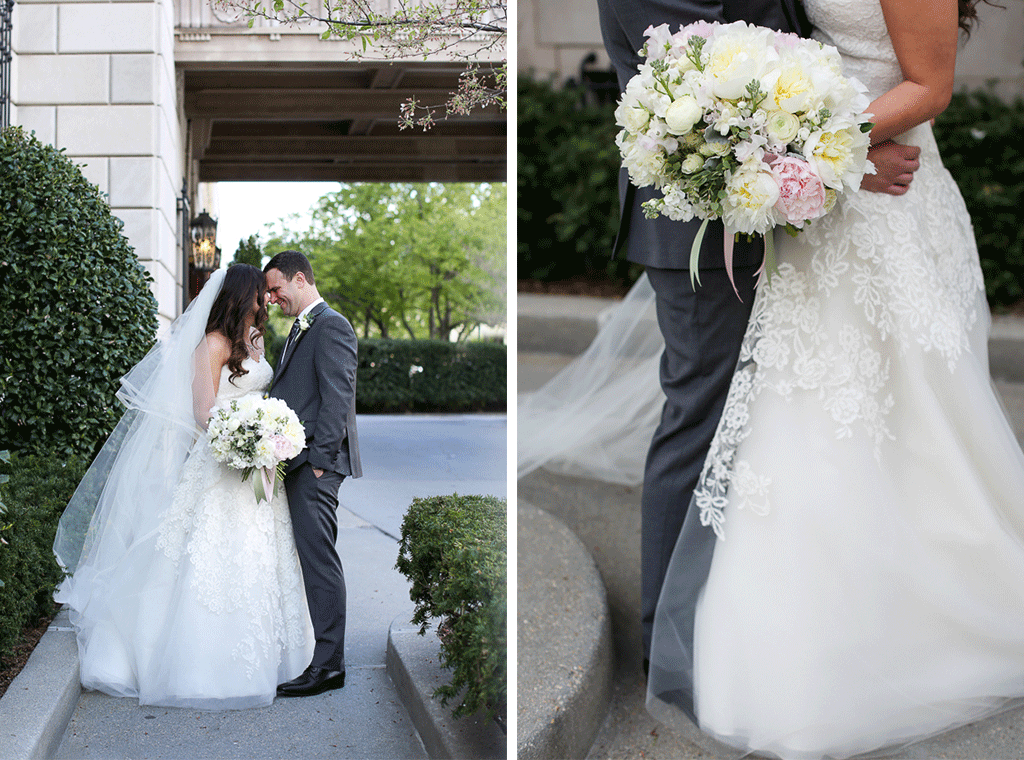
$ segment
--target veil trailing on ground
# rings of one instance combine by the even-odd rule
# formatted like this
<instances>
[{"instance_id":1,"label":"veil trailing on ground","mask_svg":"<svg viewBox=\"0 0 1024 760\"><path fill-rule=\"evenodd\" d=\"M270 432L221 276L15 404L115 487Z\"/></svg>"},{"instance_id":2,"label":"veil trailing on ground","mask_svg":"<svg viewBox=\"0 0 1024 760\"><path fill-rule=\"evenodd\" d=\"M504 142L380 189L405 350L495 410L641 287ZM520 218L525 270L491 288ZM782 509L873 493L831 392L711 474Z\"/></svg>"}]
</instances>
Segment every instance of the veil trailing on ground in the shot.
<instances>
[{"instance_id":1,"label":"veil trailing on ground","mask_svg":"<svg viewBox=\"0 0 1024 760\"><path fill-rule=\"evenodd\" d=\"M561 473L628 485L642 483L645 457L665 400L659 382L659 361L665 345L657 324L654 290L644 274L622 302L601 315L599 333L587 350L537 391L518 396L518 479L541 467Z\"/></svg>"},{"instance_id":2,"label":"veil trailing on ground","mask_svg":"<svg viewBox=\"0 0 1024 760\"><path fill-rule=\"evenodd\" d=\"M187 455L206 422L215 397L209 364L205 333L211 308L222 287L225 273L218 270L161 341L122 378L117 397L127 410L83 478L61 518L54 543L54 552L63 569L77 576L65 580L56 593L57 602L69 602L78 611L87 600L74 598L77 591L94 596L102 593L102 584L95 581L108 569L116 565L147 532L153 530L160 512L169 504ZM92 583L78 583L87 576Z\"/></svg>"}]
</instances>

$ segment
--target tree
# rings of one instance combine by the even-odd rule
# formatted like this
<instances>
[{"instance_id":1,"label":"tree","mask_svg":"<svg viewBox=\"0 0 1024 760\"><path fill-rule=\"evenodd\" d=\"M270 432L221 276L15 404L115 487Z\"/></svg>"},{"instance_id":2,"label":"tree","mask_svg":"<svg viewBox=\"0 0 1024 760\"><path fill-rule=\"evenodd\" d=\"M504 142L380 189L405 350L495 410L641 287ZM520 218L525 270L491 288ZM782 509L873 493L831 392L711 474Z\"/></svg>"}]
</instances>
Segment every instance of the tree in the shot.
<instances>
[{"instance_id":1,"label":"tree","mask_svg":"<svg viewBox=\"0 0 1024 760\"><path fill-rule=\"evenodd\" d=\"M504 321L505 221L506 190L503 184L344 184L339 191L324 196L314 211L310 228L303 232L284 230L272 244L297 248L307 253L314 266L319 291L349 317L364 336L448 339L453 331L463 338L477 325Z\"/></svg>"},{"instance_id":2,"label":"tree","mask_svg":"<svg viewBox=\"0 0 1024 760\"><path fill-rule=\"evenodd\" d=\"M361 42L362 56L371 55L371 48L375 48L380 57L388 60L442 53L465 64L458 88L444 104L423 104L412 98L403 105L399 123L402 128L420 126L426 129L433 125L439 111L443 108L445 116L469 114L475 109L496 105L503 110L506 106L507 68L505 53L507 38L507 0L412 0L396 3L397 10L382 10L374 0L323 0L319 10L311 10L305 0L212 0L248 17L250 28L257 17L290 24L315 22L324 25L323 39L334 37ZM494 71L482 69L480 60L500 60Z\"/></svg>"},{"instance_id":3,"label":"tree","mask_svg":"<svg viewBox=\"0 0 1024 760\"><path fill-rule=\"evenodd\" d=\"M263 250L260 244L258 235L252 235L246 240L240 240L233 259L232 264L245 263L261 269L264 255Z\"/></svg>"}]
</instances>

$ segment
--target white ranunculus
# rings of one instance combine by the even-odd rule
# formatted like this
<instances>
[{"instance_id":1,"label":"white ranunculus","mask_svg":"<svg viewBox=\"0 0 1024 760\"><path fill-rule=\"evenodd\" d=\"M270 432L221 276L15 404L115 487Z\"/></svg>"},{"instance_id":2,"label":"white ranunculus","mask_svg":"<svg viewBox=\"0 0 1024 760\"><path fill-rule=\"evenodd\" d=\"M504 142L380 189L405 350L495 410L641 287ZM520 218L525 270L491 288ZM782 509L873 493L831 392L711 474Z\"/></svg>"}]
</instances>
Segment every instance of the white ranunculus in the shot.
<instances>
[{"instance_id":1,"label":"white ranunculus","mask_svg":"<svg viewBox=\"0 0 1024 760\"><path fill-rule=\"evenodd\" d=\"M674 101L668 109L665 116L665 120L669 131L674 134L681 135L690 132L703 116L703 112L694 97L687 95Z\"/></svg>"},{"instance_id":2,"label":"white ranunculus","mask_svg":"<svg viewBox=\"0 0 1024 760\"><path fill-rule=\"evenodd\" d=\"M691 153L684 159L681 165L681 171L685 174L692 174L703 168L705 162L703 157L697 153Z\"/></svg>"},{"instance_id":3,"label":"white ranunculus","mask_svg":"<svg viewBox=\"0 0 1024 760\"><path fill-rule=\"evenodd\" d=\"M782 143L787 144L796 138L800 128L800 122L798 118L791 113L784 111L773 111L768 117L766 125L766 129L769 137Z\"/></svg>"}]
</instances>

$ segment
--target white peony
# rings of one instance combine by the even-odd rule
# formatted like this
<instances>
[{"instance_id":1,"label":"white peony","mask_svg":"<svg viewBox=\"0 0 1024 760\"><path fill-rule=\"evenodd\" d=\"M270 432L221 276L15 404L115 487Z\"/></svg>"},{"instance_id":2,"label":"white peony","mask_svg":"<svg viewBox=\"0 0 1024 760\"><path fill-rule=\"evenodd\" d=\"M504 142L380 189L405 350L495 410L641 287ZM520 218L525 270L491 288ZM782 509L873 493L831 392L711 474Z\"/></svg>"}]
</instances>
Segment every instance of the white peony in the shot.
<instances>
[{"instance_id":1,"label":"white peony","mask_svg":"<svg viewBox=\"0 0 1024 760\"><path fill-rule=\"evenodd\" d=\"M769 167L760 160L753 159L738 167L726 180L726 197L723 203L723 220L727 229L731 232L740 232L749 234L766 232L774 226L774 207L779 197L779 188Z\"/></svg>"}]
</instances>

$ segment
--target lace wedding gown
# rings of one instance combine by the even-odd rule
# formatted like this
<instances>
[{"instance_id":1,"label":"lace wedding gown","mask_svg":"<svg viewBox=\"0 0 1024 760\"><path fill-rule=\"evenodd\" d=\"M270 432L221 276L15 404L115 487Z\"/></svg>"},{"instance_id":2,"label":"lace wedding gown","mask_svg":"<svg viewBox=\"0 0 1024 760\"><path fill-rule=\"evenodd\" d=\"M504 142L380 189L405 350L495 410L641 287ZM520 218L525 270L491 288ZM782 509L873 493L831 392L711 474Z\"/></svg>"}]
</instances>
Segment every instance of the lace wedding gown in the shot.
<instances>
[{"instance_id":1,"label":"lace wedding gown","mask_svg":"<svg viewBox=\"0 0 1024 760\"><path fill-rule=\"evenodd\" d=\"M87 564L61 587L56 599L69 604L78 635L82 685L117 696L138 697L140 703L206 709L237 709L270 704L278 684L299 676L311 659L314 641L284 488L269 502L257 503L251 480L243 482L239 472L215 461L204 435L191 448L169 506L156 512L153 523L136 525L125 556L109 571L94 572ZM262 358L242 361L247 373L229 382L230 368L223 367L217 399L228 400L263 391L272 379L273 368Z\"/></svg>"},{"instance_id":2,"label":"lace wedding gown","mask_svg":"<svg viewBox=\"0 0 1024 760\"><path fill-rule=\"evenodd\" d=\"M780 273L758 292L723 416L669 569L655 623L647 706L657 717L692 733L691 717L704 732L742 753L758 751L788 758L842 758L919 739L993 712L1024 693L1024 457L991 386L987 357L988 313L970 220L954 182L944 169L928 125L919 126L899 139L921 147L920 169L905 197L860 192L841 201L836 211L794 239L778 235ZM804 0L818 39L839 47L848 74L860 78L874 98L902 80L878 0Z\"/></svg>"}]
</instances>

